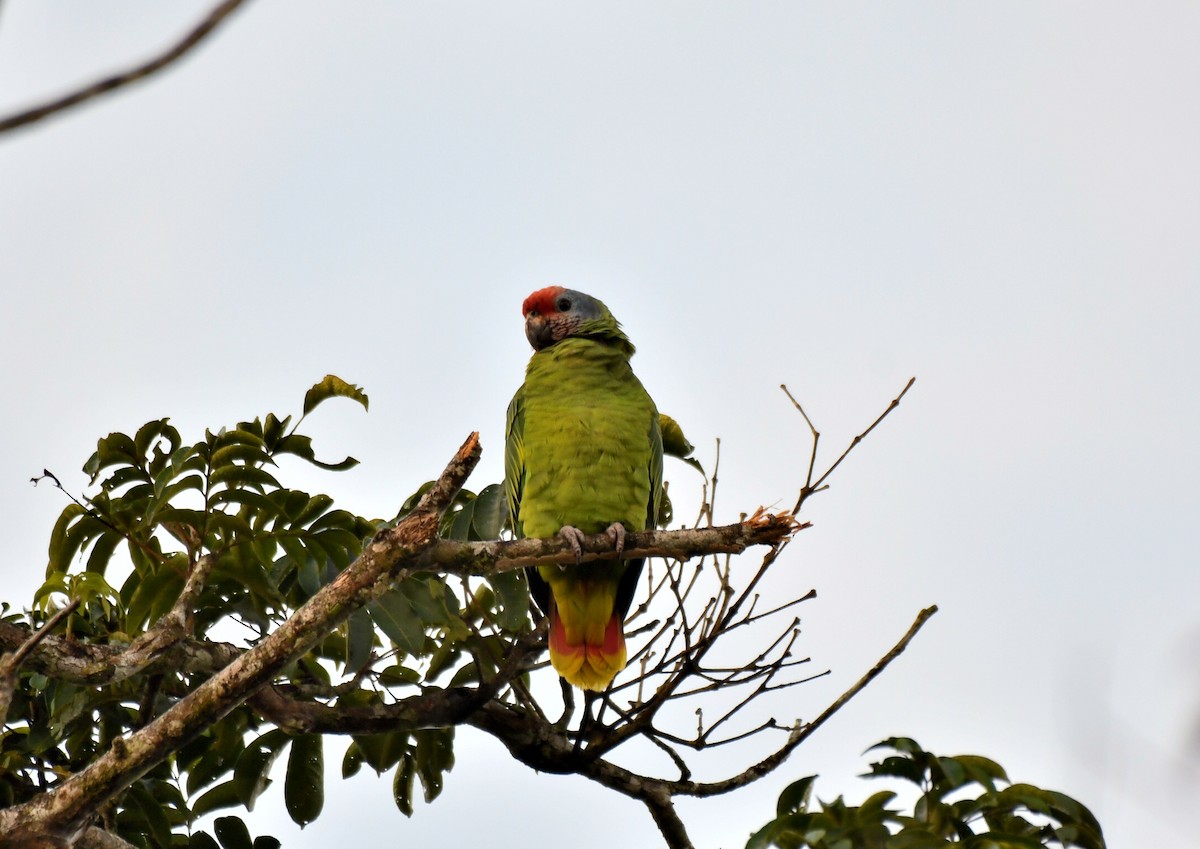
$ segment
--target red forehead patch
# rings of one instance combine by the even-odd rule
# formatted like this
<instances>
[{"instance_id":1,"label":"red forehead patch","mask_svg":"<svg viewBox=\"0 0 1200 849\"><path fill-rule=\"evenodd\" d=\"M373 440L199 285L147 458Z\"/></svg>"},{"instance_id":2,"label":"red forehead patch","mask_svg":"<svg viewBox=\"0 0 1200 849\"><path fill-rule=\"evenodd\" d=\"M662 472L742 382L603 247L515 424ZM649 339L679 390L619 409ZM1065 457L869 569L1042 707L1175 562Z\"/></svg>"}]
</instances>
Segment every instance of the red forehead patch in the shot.
<instances>
[{"instance_id":1,"label":"red forehead patch","mask_svg":"<svg viewBox=\"0 0 1200 849\"><path fill-rule=\"evenodd\" d=\"M543 315L555 312L557 309L555 304L557 297L566 290L561 286L552 286L535 291L526 298L522 307L522 314L527 315L533 311Z\"/></svg>"}]
</instances>

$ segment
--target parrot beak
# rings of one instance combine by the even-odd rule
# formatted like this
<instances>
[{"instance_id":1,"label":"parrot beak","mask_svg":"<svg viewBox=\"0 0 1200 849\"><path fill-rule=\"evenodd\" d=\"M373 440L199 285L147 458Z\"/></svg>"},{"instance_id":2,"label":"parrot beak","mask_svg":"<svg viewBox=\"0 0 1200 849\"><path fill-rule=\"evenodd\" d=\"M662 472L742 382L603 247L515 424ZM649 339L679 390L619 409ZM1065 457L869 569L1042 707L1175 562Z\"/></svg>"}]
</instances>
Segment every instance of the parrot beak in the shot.
<instances>
[{"instance_id":1,"label":"parrot beak","mask_svg":"<svg viewBox=\"0 0 1200 849\"><path fill-rule=\"evenodd\" d=\"M536 313L531 313L526 319L525 328L527 339L535 351L539 351L555 342L552 325L545 317Z\"/></svg>"}]
</instances>

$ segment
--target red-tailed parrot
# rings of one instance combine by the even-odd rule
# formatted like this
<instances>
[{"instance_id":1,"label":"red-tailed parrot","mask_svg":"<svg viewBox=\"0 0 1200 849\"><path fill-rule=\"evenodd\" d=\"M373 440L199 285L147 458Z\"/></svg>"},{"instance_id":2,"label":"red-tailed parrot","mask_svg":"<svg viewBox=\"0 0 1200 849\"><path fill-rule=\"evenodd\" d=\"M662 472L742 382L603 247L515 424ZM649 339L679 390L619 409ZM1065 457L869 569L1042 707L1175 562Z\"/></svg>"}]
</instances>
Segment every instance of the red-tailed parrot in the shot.
<instances>
[{"instance_id":1,"label":"red-tailed parrot","mask_svg":"<svg viewBox=\"0 0 1200 849\"><path fill-rule=\"evenodd\" d=\"M626 532L654 528L662 496L663 442L658 409L628 364L635 349L605 304L586 294L556 286L535 291L523 302L526 336L534 349L524 381L508 408L505 465L505 484L512 525L517 537L547 538L559 535L571 542L577 553L581 535L607 532L620 551ZM584 690L604 690L627 661L623 622L631 604L644 560L638 559L542 566L529 571L532 597L549 618L549 648L552 665L566 681Z\"/></svg>"}]
</instances>

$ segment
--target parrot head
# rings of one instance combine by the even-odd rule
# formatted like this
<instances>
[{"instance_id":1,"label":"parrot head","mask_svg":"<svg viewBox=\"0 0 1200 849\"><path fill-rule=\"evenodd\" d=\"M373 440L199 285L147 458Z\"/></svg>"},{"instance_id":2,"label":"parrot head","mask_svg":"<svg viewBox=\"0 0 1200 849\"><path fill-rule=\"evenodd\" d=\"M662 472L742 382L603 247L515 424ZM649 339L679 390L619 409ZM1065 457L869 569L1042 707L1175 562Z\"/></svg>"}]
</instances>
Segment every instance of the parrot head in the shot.
<instances>
[{"instance_id":1,"label":"parrot head","mask_svg":"<svg viewBox=\"0 0 1200 849\"><path fill-rule=\"evenodd\" d=\"M526 298L522 307L527 338L535 351L541 351L569 337L591 337L619 343L632 354L632 346L605 304L588 294L558 286L552 286L535 291Z\"/></svg>"}]
</instances>

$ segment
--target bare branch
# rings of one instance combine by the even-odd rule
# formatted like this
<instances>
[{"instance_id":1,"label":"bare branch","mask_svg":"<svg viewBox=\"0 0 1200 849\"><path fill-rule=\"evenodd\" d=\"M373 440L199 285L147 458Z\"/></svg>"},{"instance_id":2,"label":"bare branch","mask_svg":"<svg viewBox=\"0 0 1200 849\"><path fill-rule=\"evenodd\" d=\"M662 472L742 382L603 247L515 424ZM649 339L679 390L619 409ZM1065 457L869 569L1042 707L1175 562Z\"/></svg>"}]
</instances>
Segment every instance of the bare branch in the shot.
<instances>
[{"instance_id":1,"label":"bare branch","mask_svg":"<svg viewBox=\"0 0 1200 849\"><path fill-rule=\"evenodd\" d=\"M788 513L768 514L761 510L743 522L708 528L659 531L627 532L622 558L658 557L683 560L702 555L722 553L741 553L751 546L777 544L808 527L808 523L798 523ZM417 565L426 570L455 575L470 574L491 574L539 565L576 563L576 558L570 545L560 538L546 539L528 539L463 543L441 539L423 555ZM605 532L583 537L581 546L583 563L617 558L612 540Z\"/></svg>"},{"instance_id":2,"label":"bare branch","mask_svg":"<svg viewBox=\"0 0 1200 849\"><path fill-rule=\"evenodd\" d=\"M803 501L804 494L812 492L812 481L817 455L820 434L811 420L799 402L790 392L785 383L781 384L781 388L804 419L810 430L812 437L812 446L810 454L809 463L802 492L801 498L797 503L797 509Z\"/></svg>"},{"instance_id":3,"label":"bare branch","mask_svg":"<svg viewBox=\"0 0 1200 849\"><path fill-rule=\"evenodd\" d=\"M705 797L729 792L752 782L775 769L805 740L826 721L836 713L875 678L904 651L920 629L938 609L935 605L921 611L904 636L874 666L827 708L812 722L796 726L791 733L786 744L758 763L738 775L726 780L711 783L679 782L673 784L671 789L673 794Z\"/></svg>"},{"instance_id":4,"label":"bare branch","mask_svg":"<svg viewBox=\"0 0 1200 849\"><path fill-rule=\"evenodd\" d=\"M904 396L914 384L916 378L912 376L897 396L891 401L889 405L872 423L866 430L855 436L842 454L822 475L815 483L814 487L819 488L823 483L858 444L878 426L900 403Z\"/></svg>"},{"instance_id":5,"label":"bare branch","mask_svg":"<svg viewBox=\"0 0 1200 849\"><path fill-rule=\"evenodd\" d=\"M45 103L21 111L0 119L0 133L7 132L33 123L135 82L145 79L177 61L201 43L233 12L243 4L246 0L225 0L209 12L203 20L163 53L126 71L109 76L94 83Z\"/></svg>"},{"instance_id":6,"label":"bare branch","mask_svg":"<svg viewBox=\"0 0 1200 849\"><path fill-rule=\"evenodd\" d=\"M802 487L795 505L791 511L792 515L797 515L806 499L814 493L824 488L824 483L833 472L858 444L870 434L900 403L902 399L915 382L916 378L912 376L897 396L892 400L888 406L865 430L854 437L848 446L833 464L814 483L812 479L813 469L816 461L817 445L820 435L801 406L791 394L785 384L780 387L803 416L813 435L813 444L806 481Z\"/></svg>"}]
</instances>

